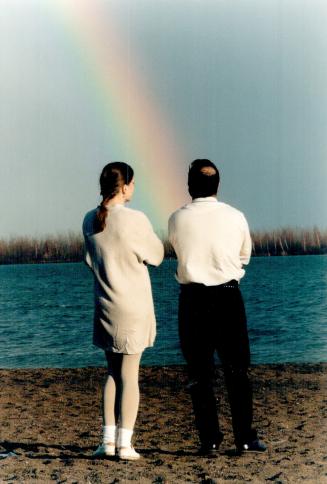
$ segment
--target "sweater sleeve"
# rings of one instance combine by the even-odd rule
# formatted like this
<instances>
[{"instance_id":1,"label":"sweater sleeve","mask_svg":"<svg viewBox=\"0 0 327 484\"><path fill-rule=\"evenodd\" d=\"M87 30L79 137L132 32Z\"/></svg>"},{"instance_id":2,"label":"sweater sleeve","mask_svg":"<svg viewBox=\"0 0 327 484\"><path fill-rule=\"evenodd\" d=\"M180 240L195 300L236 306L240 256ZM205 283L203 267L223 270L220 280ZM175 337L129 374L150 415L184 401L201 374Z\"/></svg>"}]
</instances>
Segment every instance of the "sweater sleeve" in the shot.
<instances>
[{"instance_id":1,"label":"sweater sleeve","mask_svg":"<svg viewBox=\"0 0 327 484\"><path fill-rule=\"evenodd\" d=\"M174 248L174 214L170 216L168 223L168 240L172 245Z\"/></svg>"},{"instance_id":2,"label":"sweater sleeve","mask_svg":"<svg viewBox=\"0 0 327 484\"><path fill-rule=\"evenodd\" d=\"M85 241L84 254L84 262L93 272L93 268L90 254L86 246L86 242Z\"/></svg>"},{"instance_id":3,"label":"sweater sleeve","mask_svg":"<svg viewBox=\"0 0 327 484\"><path fill-rule=\"evenodd\" d=\"M248 224L244 216L244 237L242 246L240 252L240 257L241 263L246 266L249 262L251 257L252 249L252 242L249 229Z\"/></svg>"},{"instance_id":4,"label":"sweater sleeve","mask_svg":"<svg viewBox=\"0 0 327 484\"><path fill-rule=\"evenodd\" d=\"M88 237L90 230L90 223L89 219L91 215L87 214L84 219L83 222L82 229L84 240L84 262L93 272L93 268L92 259L89 251L88 244ZM93 228L93 224L92 222L92 226Z\"/></svg>"},{"instance_id":5,"label":"sweater sleeve","mask_svg":"<svg viewBox=\"0 0 327 484\"><path fill-rule=\"evenodd\" d=\"M149 220L142 212L138 212L137 222L136 220L137 226L135 227L134 246L134 250L137 257L139 261L148 264L156 266L160 265L163 259L164 255L164 249L163 244L159 238L155 233Z\"/></svg>"}]
</instances>

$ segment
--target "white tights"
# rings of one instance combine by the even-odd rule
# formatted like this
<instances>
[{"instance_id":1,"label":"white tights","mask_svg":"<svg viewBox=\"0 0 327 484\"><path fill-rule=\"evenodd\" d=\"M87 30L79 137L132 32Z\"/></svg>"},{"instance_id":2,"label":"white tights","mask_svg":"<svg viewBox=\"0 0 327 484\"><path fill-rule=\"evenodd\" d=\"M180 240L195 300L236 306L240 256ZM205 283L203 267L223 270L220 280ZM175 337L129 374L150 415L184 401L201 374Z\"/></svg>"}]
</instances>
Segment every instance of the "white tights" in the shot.
<instances>
[{"instance_id":1,"label":"white tights","mask_svg":"<svg viewBox=\"0 0 327 484\"><path fill-rule=\"evenodd\" d=\"M142 353L129 355L125 354L110 353L106 353L108 364L108 376L104 387L103 396L103 424L106 426L116 426L119 419L119 426L124 429L133 430L138 412L139 402L139 386L138 382L139 366Z\"/></svg>"}]
</instances>

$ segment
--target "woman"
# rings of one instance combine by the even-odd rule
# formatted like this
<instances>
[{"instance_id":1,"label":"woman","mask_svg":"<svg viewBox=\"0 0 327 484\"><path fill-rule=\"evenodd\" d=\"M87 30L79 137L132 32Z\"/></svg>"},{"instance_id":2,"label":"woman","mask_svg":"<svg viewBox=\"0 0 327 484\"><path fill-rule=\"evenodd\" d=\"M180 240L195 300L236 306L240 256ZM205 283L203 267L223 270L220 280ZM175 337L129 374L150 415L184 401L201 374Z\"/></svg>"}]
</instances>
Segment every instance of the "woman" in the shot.
<instances>
[{"instance_id":1,"label":"woman","mask_svg":"<svg viewBox=\"0 0 327 484\"><path fill-rule=\"evenodd\" d=\"M144 349L153 345L156 331L154 311L149 274L146 265L159 265L163 258L163 245L154 232L148 219L142 212L126 208L125 204L131 200L134 190L134 176L132 168L124 162L114 162L106 165L103 169L100 179L101 194L103 199L99 207L86 214L83 225L86 250L86 262L94 273L95 312L93 344L105 350L108 366L108 374L103 393L103 442L95 452L94 456L115 455L116 451L121 459L135 460L140 457L130 443L138 410L139 400L138 373L141 356Z\"/></svg>"}]
</instances>

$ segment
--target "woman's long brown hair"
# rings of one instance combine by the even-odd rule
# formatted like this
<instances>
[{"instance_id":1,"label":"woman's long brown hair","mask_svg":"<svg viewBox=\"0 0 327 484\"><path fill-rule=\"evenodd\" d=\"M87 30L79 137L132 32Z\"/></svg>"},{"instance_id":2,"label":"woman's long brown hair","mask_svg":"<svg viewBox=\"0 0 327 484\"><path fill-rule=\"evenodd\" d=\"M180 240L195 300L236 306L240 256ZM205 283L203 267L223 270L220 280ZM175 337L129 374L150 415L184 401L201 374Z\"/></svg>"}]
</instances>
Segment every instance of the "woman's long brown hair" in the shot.
<instances>
[{"instance_id":1,"label":"woman's long brown hair","mask_svg":"<svg viewBox=\"0 0 327 484\"><path fill-rule=\"evenodd\" d=\"M100 178L100 186L103 199L98 209L94 222L94 233L98 233L104 230L106 223L107 212L106 203L116 195L119 191L120 187L127 185L132 181L134 174L133 170L127 163L121 162L110 162L103 169Z\"/></svg>"}]
</instances>

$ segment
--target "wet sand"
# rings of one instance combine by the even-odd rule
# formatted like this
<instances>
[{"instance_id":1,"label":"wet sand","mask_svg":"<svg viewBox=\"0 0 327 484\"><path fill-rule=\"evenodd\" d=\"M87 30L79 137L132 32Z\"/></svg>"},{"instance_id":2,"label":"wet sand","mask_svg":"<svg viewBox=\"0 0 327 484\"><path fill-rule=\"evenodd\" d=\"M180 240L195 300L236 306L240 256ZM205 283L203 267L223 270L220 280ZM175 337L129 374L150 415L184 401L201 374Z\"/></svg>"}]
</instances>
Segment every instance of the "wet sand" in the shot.
<instances>
[{"instance_id":1,"label":"wet sand","mask_svg":"<svg viewBox=\"0 0 327 484\"><path fill-rule=\"evenodd\" d=\"M230 416L221 369L217 368L217 395L219 399L221 427L226 436L216 457L200 457L196 455L198 441L193 422L190 398L185 388L187 381L184 366L141 368L141 401L135 434L134 445L143 458L135 463L118 461L114 459L93 459L91 455L99 442L101 427L101 387L105 377L105 368L12 370L0 370L1 380L0 412L1 418L0 452L12 451L18 455L0 460L0 483L7 483L133 483L223 483L228 482L327 483L327 364L299 365L264 365L252 367L251 374L254 391L254 425L258 428L260 437L269 449L263 454L234 455Z\"/></svg>"}]
</instances>

